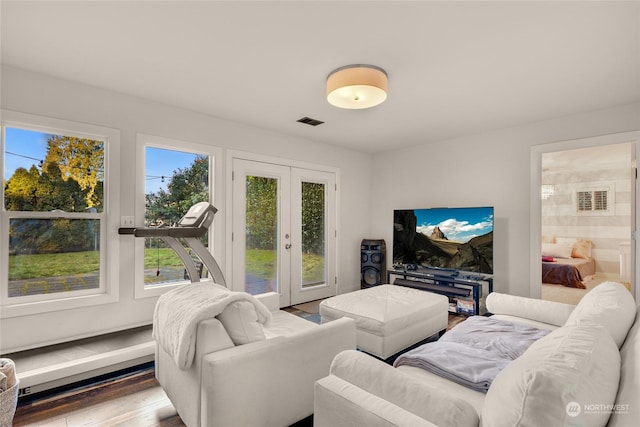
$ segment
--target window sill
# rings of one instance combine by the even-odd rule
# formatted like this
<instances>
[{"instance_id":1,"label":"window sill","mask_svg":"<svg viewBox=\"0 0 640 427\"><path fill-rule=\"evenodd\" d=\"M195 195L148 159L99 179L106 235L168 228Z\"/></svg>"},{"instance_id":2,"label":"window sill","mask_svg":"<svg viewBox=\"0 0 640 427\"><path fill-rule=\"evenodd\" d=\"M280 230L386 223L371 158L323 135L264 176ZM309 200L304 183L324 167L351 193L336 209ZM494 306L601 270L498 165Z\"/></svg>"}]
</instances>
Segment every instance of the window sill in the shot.
<instances>
[{"instance_id":1,"label":"window sill","mask_svg":"<svg viewBox=\"0 0 640 427\"><path fill-rule=\"evenodd\" d=\"M86 296L68 297L54 300L2 305L0 308L0 318L4 319L21 316L25 316L84 307L113 303L118 301L118 294L95 294Z\"/></svg>"}]
</instances>

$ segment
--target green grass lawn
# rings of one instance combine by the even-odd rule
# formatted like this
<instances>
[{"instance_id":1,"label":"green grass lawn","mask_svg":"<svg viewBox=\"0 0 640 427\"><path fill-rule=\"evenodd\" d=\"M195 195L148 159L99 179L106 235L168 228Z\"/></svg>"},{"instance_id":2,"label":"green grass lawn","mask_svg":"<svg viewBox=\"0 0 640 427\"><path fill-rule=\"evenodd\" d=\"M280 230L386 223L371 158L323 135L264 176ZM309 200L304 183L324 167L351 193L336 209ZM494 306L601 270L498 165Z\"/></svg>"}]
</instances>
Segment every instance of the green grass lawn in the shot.
<instances>
[{"instance_id":1,"label":"green grass lawn","mask_svg":"<svg viewBox=\"0 0 640 427\"><path fill-rule=\"evenodd\" d=\"M160 265L162 267L183 267L182 262L177 255L172 249L168 248L145 248L145 252L144 261L145 269L156 268Z\"/></svg>"},{"instance_id":2,"label":"green grass lawn","mask_svg":"<svg viewBox=\"0 0 640 427\"><path fill-rule=\"evenodd\" d=\"M9 256L9 280L23 280L36 278L66 276L96 272L99 272L99 251L88 251L86 252L74 252L55 254L15 255ZM276 259L274 250L248 250L246 256L247 274L266 279L272 279L275 273L275 267ZM168 267L183 268L182 262L171 248L150 248L145 250L145 270L160 267ZM303 282L312 283L323 281L324 271L324 257L312 254L303 254Z\"/></svg>"},{"instance_id":3,"label":"green grass lawn","mask_svg":"<svg viewBox=\"0 0 640 427\"><path fill-rule=\"evenodd\" d=\"M76 252L52 254L17 255L9 256L9 280L23 280L36 278L49 277L66 276L89 273L94 273L99 271L99 251L87 251L85 252Z\"/></svg>"},{"instance_id":4,"label":"green grass lawn","mask_svg":"<svg viewBox=\"0 0 640 427\"><path fill-rule=\"evenodd\" d=\"M271 250L263 250L253 249L246 252L246 274L267 279L274 279L275 271L276 258L275 251ZM316 283L324 281L324 257L319 255L311 254L303 254L303 265L302 278L304 283Z\"/></svg>"}]
</instances>

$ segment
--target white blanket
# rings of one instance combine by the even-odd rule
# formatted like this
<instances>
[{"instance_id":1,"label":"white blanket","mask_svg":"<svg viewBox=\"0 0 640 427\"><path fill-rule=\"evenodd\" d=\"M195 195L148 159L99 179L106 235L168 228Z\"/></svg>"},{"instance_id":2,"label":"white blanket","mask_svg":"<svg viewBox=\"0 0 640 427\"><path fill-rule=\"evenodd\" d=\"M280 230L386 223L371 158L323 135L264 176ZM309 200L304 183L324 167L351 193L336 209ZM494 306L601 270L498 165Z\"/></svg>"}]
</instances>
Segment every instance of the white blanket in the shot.
<instances>
[{"instance_id":1,"label":"white blanket","mask_svg":"<svg viewBox=\"0 0 640 427\"><path fill-rule=\"evenodd\" d=\"M531 344L550 332L522 324L518 324L483 316L472 316L445 333L438 341L425 344L399 356L394 363L394 367L405 365L419 367L475 390L486 393L496 375L512 361L524 353Z\"/></svg>"},{"instance_id":2,"label":"white blanket","mask_svg":"<svg viewBox=\"0 0 640 427\"><path fill-rule=\"evenodd\" d=\"M14 386L18 382L16 375L15 365L12 359L5 358L0 358L0 392L7 390Z\"/></svg>"},{"instance_id":3,"label":"white blanket","mask_svg":"<svg viewBox=\"0 0 640 427\"><path fill-rule=\"evenodd\" d=\"M187 370L191 366L195 352L197 327L200 321L212 318L223 312L227 305L236 301L250 301L255 306L258 317L258 321L266 325L270 322L271 314L267 308L250 294L243 292L233 292L222 286L210 283L192 283L174 289L160 296L155 308L153 320L153 337L163 350L173 358L177 366L183 370Z\"/></svg>"}]
</instances>

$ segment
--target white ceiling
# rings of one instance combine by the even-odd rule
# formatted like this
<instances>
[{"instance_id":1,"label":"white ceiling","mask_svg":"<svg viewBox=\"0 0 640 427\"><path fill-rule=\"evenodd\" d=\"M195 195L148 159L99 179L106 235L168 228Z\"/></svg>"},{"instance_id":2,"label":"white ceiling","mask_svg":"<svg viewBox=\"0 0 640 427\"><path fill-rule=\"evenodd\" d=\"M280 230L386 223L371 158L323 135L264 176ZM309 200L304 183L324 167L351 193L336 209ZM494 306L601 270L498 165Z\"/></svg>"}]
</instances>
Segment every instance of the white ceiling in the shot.
<instances>
[{"instance_id":1,"label":"white ceiling","mask_svg":"<svg viewBox=\"0 0 640 427\"><path fill-rule=\"evenodd\" d=\"M535 2L327 1L263 2L179 1L42 2L2 0L0 4L1 32L0 59L1 63L148 99L308 139L371 152L432 142L640 101L640 2ZM325 80L333 68L356 63L374 64L385 69L389 76L389 97L384 104L368 110L343 110L330 106L325 99ZM303 115L326 122L316 128L295 122Z\"/></svg>"}]
</instances>

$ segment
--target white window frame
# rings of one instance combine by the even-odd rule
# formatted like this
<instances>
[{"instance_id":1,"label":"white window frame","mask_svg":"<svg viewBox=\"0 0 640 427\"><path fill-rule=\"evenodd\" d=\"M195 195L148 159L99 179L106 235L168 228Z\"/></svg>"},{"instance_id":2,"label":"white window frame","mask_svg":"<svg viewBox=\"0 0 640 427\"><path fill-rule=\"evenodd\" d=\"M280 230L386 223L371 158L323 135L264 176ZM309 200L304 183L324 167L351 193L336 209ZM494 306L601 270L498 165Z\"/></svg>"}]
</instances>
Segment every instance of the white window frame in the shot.
<instances>
[{"instance_id":1,"label":"white window frame","mask_svg":"<svg viewBox=\"0 0 640 427\"><path fill-rule=\"evenodd\" d=\"M223 247L224 206L217 205L225 200L222 195L223 187L219 178L222 168L222 151L219 147L181 140L138 133L136 137L136 179L135 226L144 226L145 216L145 147L151 147L200 154L205 154L209 156L209 200L218 210L214 218L213 223L209 231L209 249L216 258L220 267L224 266ZM157 297L170 290L190 282L186 280L174 283L157 285L150 287L146 287L144 281L144 238L135 238L135 284L134 295L135 299L150 298Z\"/></svg>"},{"instance_id":2,"label":"white window frame","mask_svg":"<svg viewBox=\"0 0 640 427\"><path fill-rule=\"evenodd\" d=\"M8 318L117 302L119 298L119 243L117 231L120 208L118 193L120 188L119 169L120 147L120 132L115 129L6 110L2 110L2 161L0 161L0 176L4 177L4 127L11 127L104 141L104 208L102 213L56 213L56 217L65 218L100 219L100 286L95 289L51 294L8 298L8 275L0 274L0 318ZM45 212L20 212L6 211L3 202L0 211L0 271L8 272L8 243L9 221L13 218L51 218L52 214ZM0 188L0 200L4 201L4 184Z\"/></svg>"},{"instance_id":3,"label":"white window frame","mask_svg":"<svg viewBox=\"0 0 640 427\"><path fill-rule=\"evenodd\" d=\"M577 187L573 194L574 200L574 204L577 215L582 216L611 216L615 215L615 185L612 183L608 184L596 183L587 183ZM592 197L594 192L606 192L607 198L607 209L603 210L599 209L595 209L595 203L592 204L592 209L589 210L585 209L580 210L579 201L579 193L592 193Z\"/></svg>"}]
</instances>

